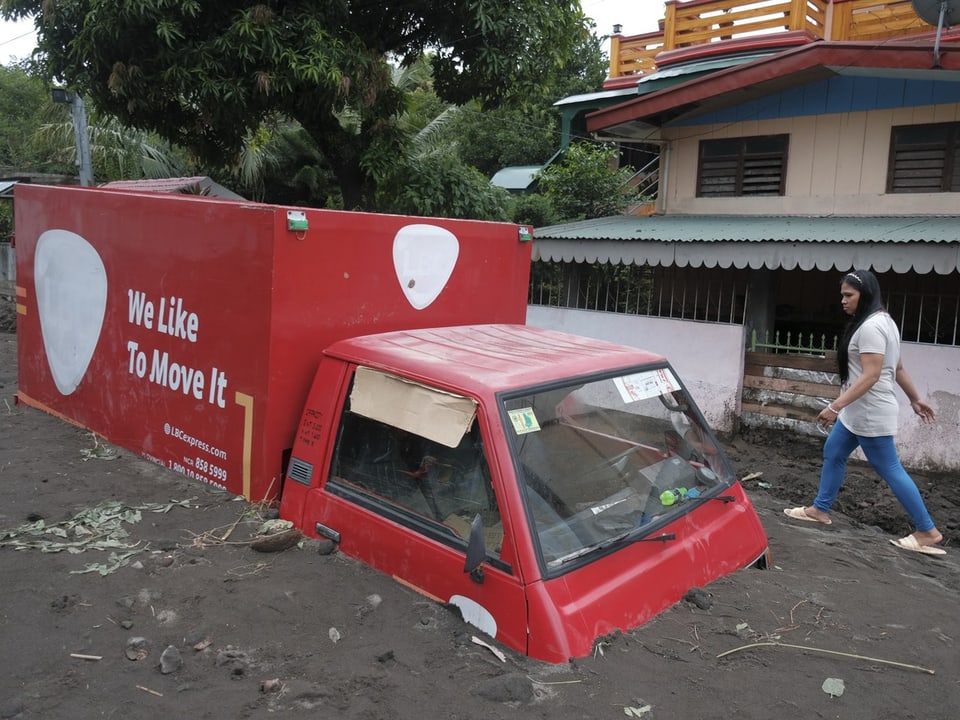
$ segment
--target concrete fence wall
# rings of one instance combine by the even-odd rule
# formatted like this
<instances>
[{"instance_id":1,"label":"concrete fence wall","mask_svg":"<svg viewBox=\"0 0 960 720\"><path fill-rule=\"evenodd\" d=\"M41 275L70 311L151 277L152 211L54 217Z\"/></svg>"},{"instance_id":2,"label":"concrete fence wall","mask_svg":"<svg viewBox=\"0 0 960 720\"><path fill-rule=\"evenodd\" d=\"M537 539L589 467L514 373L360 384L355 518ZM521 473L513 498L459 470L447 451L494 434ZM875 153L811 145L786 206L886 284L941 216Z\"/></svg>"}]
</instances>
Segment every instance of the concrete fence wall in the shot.
<instances>
[{"instance_id":1,"label":"concrete fence wall","mask_svg":"<svg viewBox=\"0 0 960 720\"><path fill-rule=\"evenodd\" d=\"M721 434L735 432L737 425L745 340L743 325L721 324L538 306L528 306L527 321L529 325L564 331L632 346L663 355L670 361L712 427Z\"/></svg>"},{"instance_id":2,"label":"concrete fence wall","mask_svg":"<svg viewBox=\"0 0 960 720\"><path fill-rule=\"evenodd\" d=\"M624 315L591 311L528 306L527 324L560 330L643 348L666 356L681 377L711 425L720 433L736 432L741 424L818 436L814 420L824 398L835 397L838 389L833 359L761 363L754 353L745 353L746 340L743 326ZM902 361L920 393L930 402L938 416L934 425L922 424L912 411L903 393L898 393L901 409L897 444L904 466L921 471L960 472L960 347L902 343Z\"/></svg>"}]
</instances>

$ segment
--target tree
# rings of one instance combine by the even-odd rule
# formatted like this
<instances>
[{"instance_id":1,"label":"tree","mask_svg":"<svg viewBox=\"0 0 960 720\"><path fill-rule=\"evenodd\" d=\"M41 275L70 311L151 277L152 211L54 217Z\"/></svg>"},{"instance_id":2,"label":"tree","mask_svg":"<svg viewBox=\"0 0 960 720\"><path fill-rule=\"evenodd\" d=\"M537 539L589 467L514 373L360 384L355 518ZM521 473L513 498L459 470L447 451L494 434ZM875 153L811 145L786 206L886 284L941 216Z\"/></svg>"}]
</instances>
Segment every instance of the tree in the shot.
<instances>
[{"instance_id":1,"label":"tree","mask_svg":"<svg viewBox=\"0 0 960 720\"><path fill-rule=\"evenodd\" d=\"M171 177L184 174L190 163L183 153L154 135L123 127L115 117L103 117L94 112L87 120L94 179L99 183L115 180ZM45 121L35 129L30 141L37 163L48 171L70 173L76 171L76 144L73 123L66 107L50 103L43 114Z\"/></svg>"},{"instance_id":2,"label":"tree","mask_svg":"<svg viewBox=\"0 0 960 720\"><path fill-rule=\"evenodd\" d=\"M29 140L35 128L42 111L52 104L47 84L37 78L30 76L22 66L0 67L0 166L14 170L23 170L32 166L37 159L31 151Z\"/></svg>"},{"instance_id":3,"label":"tree","mask_svg":"<svg viewBox=\"0 0 960 720\"><path fill-rule=\"evenodd\" d=\"M592 30L577 36L565 61L549 73L539 75L536 85L525 84L511 89L498 107L483 109L475 105L469 106L474 112L463 113L456 123L456 131L461 140L461 156L464 161L491 176L504 167L523 165L542 165L552 157L560 146L561 131L560 114L553 104L567 96L597 91L601 88L609 65L602 51L602 40L592 32L593 22L588 20L587 27Z\"/></svg>"},{"instance_id":4,"label":"tree","mask_svg":"<svg viewBox=\"0 0 960 720\"><path fill-rule=\"evenodd\" d=\"M30 76L22 66L13 65L5 67L0 66L0 169L0 175L15 175L29 171L36 171L39 158L32 148L30 140L42 111L51 104L48 86L40 80ZM14 230L13 213L13 201L4 199L0 204L0 241L7 241Z\"/></svg>"},{"instance_id":5,"label":"tree","mask_svg":"<svg viewBox=\"0 0 960 720\"><path fill-rule=\"evenodd\" d=\"M399 125L405 129L410 139L405 144L403 157L391 166L382 178L378 188L378 206L384 211L393 213L493 220L506 220L507 192L491 185L487 177L476 169L463 162L461 155L463 147L461 140L450 130L464 113L462 106L443 105L432 91L431 77L427 65L419 63L395 74L395 84L405 90L407 99L406 109L398 118Z\"/></svg>"},{"instance_id":6,"label":"tree","mask_svg":"<svg viewBox=\"0 0 960 720\"><path fill-rule=\"evenodd\" d=\"M507 194L503 189L492 186L484 175L475 169L465 165L455 155L442 154L410 158L387 175L380 187L382 199L381 208L388 212L439 217L468 218L491 220L506 220Z\"/></svg>"},{"instance_id":7,"label":"tree","mask_svg":"<svg viewBox=\"0 0 960 720\"><path fill-rule=\"evenodd\" d=\"M170 142L190 149L203 161L229 166L247 138L267 119L278 115L297 121L320 151L339 182L345 208L373 208L377 181L395 161L405 138L397 123L405 94L391 82L390 58L406 66L430 50L436 93L445 101L461 104L476 97L484 106L497 106L511 93L535 86L566 62L571 47L583 38L587 23L576 0L391 0L375 4L366 0L264 0L257 4L219 0L1 0L3 17L36 16L39 53L38 66L46 78L57 78L91 98L100 111L115 115L125 125L157 133Z\"/></svg>"},{"instance_id":8,"label":"tree","mask_svg":"<svg viewBox=\"0 0 960 720\"><path fill-rule=\"evenodd\" d=\"M462 163L459 157L459 142L449 130L450 122L461 114L461 108L441 101L433 91L429 58L424 58L408 66L393 68L393 82L404 94L404 109L395 119L404 139L396 157L378 177L376 202L379 210L385 212L471 218L496 219L503 215L503 195L489 186L487 179ZM297 123L291 121L263 130L262 153L275 159L263 169L263 175L258 185L271 202L330 207L340 207L331 183L332 175L323 155L309 136ZM355 117L344 112L341 123L355 122ZM260 196L250 190L251 182L243 182L249 196Z\"/></svg>"},{"instance_id":9,"label":"tree","mask_svg":"<svg viewBox=\"0 0 960 720\"><path fill-rule=\"evenodd\" d=\"M503 107L482 111L475 106L470 106L455 122L457 135L460 139L461 156L465 162L491 177L499 170L506 167L524 165L542 165L556 152L560 144L559 117L547 107L533 107L526 109Z\"/></svg>"},{"instance_id":10,"label":"tree","mask_svg":"<svg viewBox=\"0 0 960 720\"><path fill-rule=\"evenodd\" d=\"M618 213L639 197L635 189L627 185L633 172L628 168L616 169L617 148L613 145L576 142L569 146L561 162L550 166L538 174L541 191L548 198L563 222L610 216Z\"/></svg>"},{"instance_id":11,"label":"tree","mask_svg":"<svg viewBox=\"0 0 960 720\"><path fill-rule=\"evenodd\" d=\"M517 196L513 198L508 216L511 222L539 227L544 227L558 223L557 214L549 198L536 192Z\"/></svg>"}]
</instances>

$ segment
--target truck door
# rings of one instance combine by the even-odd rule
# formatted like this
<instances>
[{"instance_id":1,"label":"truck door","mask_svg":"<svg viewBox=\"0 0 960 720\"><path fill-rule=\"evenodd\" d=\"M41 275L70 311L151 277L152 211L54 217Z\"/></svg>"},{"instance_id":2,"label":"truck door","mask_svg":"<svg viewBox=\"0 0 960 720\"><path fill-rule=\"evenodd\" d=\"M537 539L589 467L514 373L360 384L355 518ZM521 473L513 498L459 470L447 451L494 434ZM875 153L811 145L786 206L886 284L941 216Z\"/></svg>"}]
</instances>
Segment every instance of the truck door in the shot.
<instances>
[{"instance_id":1,"label":"truck door","mask_svg":"<svg viewBox=\"0 0 960 720\"><path fill-rule=\"evenodd\" d=\"M513 552L510 528L505 527L481 428L483 424L476 401L364 368L359 367L342 413L325 486L309 494L303 525L338 538L340 549L442 603L458 606L464 619L506 645L526 654L526 603ZM466 550L471 524L478 514L483 522L486 550L482 579L465 572Z\"/></svg>"}]
</instances>

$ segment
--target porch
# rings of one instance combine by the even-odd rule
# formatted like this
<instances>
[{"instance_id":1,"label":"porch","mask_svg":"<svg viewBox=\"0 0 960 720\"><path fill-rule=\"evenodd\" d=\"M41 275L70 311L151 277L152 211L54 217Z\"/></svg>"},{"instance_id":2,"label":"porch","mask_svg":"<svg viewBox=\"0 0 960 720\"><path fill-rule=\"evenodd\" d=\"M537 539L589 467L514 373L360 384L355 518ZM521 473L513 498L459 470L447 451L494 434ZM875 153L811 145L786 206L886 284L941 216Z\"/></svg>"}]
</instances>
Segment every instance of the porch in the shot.
<instances>
[{"instance_id":1,"label":"porch","mask_svg":"<svg viewBox=\"0 0 960 720\"><path fill-rule=\"evenodd\" d=\"M656 56L663 52L724 41L744 40L746 46L765 34L792 32L805 36L807 40L862 41L878 41L904 36L935 33L935 28L918 16L910 0L665 0L665 14L658 31L632 35L613 34L610 39L610 70L605 87L620 87L626 80L657 71Z\"/></svg>"}]
</instances>

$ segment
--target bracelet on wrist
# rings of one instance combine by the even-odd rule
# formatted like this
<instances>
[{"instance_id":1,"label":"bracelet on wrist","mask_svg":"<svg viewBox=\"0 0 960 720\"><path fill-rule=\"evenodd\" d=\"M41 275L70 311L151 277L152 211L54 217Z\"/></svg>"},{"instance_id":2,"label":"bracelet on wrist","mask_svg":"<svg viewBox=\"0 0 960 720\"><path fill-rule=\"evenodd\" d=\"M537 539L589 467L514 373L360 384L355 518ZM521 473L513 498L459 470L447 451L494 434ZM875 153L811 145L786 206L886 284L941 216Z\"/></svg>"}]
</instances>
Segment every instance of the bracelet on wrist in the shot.
<instances>
[{"instance_id":1,"label":"bracelet on wrist","mask_svg":"<svg viewBox=\"0 0 960 720\"><path fill-rule=\"evenodd\" d=\"M835 415L839 415L839 410L835 409L832 404L828 404L826 409L835 414Z\"/></svg>"}]
</instances>

